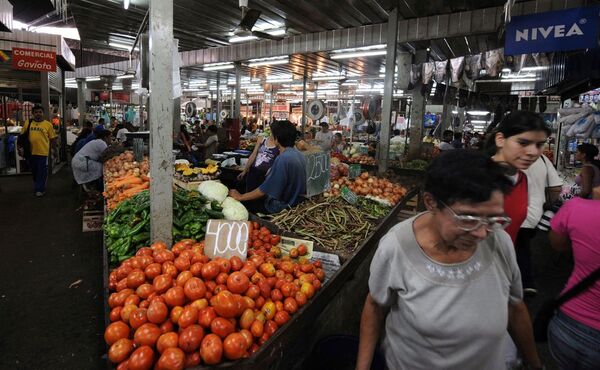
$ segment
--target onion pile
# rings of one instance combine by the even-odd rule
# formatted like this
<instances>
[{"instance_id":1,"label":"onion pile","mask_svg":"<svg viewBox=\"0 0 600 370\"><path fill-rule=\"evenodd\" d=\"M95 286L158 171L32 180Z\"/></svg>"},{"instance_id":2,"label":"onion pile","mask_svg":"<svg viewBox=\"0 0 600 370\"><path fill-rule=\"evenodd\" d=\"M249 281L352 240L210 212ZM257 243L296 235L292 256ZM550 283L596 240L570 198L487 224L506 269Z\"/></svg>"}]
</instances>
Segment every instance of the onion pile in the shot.
<instances>
[{"instance_id":1,"label":"onion pile","mask_svg":"<svg viewBox=\"0 0 600 370\"><path fill-rule=\"evenodd\" d=\"M141 163L139 163L134 160L134 156L132 151L127 151L112 158L104 163L104 181L108 184L118 178L130 175L134 175L138 176L143 175L148 175L149 171L149 164L147 155Z\"/></svg>"},{"instance_id":2,"label":"onion pile","mask_svg":"<svg viewBox=\"0 0 600 370\"><path fill-rule=\"evenodd\" d=\"M392 204L393 205L398 203L406 193L406 189L400 185L392 182L390 180L369 175L367 172L363 172L360 176L353 180L352 180L347 177L343 177L337 180L332 181L332 190L324 195L327 196L340 196L342 186L346 186L352 191L358 195L363 196L369 196L376 199L380 199Z\"/></svg>"}]
</instances>

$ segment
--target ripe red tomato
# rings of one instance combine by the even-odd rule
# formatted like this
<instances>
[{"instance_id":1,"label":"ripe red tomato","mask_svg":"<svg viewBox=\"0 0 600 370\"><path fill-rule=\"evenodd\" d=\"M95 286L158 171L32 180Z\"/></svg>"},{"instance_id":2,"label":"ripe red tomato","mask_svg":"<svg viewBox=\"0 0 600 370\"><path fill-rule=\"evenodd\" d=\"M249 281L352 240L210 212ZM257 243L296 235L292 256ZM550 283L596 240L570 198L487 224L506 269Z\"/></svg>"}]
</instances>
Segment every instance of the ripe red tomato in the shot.
<instances>
[{"instance_id":1,"label":"ripe red tomato","mask_svg":"<svg viewBox=\"0 0 600 370\"><path fill-rule=\"evenodd\" d=\"M218 315L227 318L231 318L235 317L238 312L238 302L235 296L231 292L227 291L221 291L211 300L211 304L215 309Z\"/></svg>"},{"instance_id":2,"label":"ripe red tomato","mask_svg":"<svg viewBox=\"0 0 600 370\"><path fill-rule=\"evenodd\" d=\"M278 328L278 325L272 320L268 320L265 325L265 333L268 334L269 337L273 335Z\"/></svg>"},{"instance_id":3,"label":"ripe red tomato","mask_svg":"<svg viewBox=\"0 0 600 370\"><path fill-rule=\"evenodd\" d=\"M302 292L297 292L294 297L299 307L301 307L307 303L307 296Z\"/></svg>"},{"instance_id":4,"label":"ripe red tomato","mask_svg":"<svg viewBox=\"0 0 600 370\"><path fill-rule=\"evenodd\" d=\"M187 353L186 356L184 368L188 368L196 366L200 364L201 360L200 352L199 351L195 351L191 353Z\"/></svg>"},{"instance_id":5,"label":"ripe red tomato","mask_svg":"<svg viewBox=\"0 0 600 370\"><path fill-rule=\"evenodd\" d=\"M162 274L154 278L153 282L153 286L154 290L157 294L161 294L167 291L173 284L173 279L170 275L166 274Z\"/></svg>"},{"instance_id":6,"label":"ripe red tomato","mask_svg":"<svg viewBox=\"0 0 600 370\"><path fill-rule=\"evenodd\" d=\"M133 343L130 339L125 338L121 338L111 345L108 354L109 360L114 363L119 363L127 359L134 348Z\"/></svg>"},{"instance_id":7,"label":"ripe red tomato","mask_svg":"<svg viewBox=\"0 0 600 370\"><path fill-rule=\"evenodd\" d=\"M143 247L137 250L139 251L136 252L136 256L152 256L152 249L151 249L147 247Z\"/></svg>"},{"instance_id":8,"label":"ripe red tomato","mask_svg":"<svg viewBox=\"0 0 600 370\"><path fill-rule=\"evenodd\" d=\"M206 294L206 287L203 281L196 277L192 277L185 283L184 288L184 293L187 298L192 301L199 299L204 298Z\"/></svg>"},{"instance_id":9,"label":"ripe red tomato","mask_svg":"<svg viewBox=\"0 0 600 370\"><path fill-rule=\"evenodd\" d=\"M145 283L141 285L136 289L136 294L142 299L147 299L152 292L154 292L154 289L152 285L147 283Z\"/></svg>"},{"instance_id":10,"label":"ripe red tomato","mask_svg":"<svg viewBox=\"0 0 600 370\"><path fill-rule=\"evenodd\" d=\"M235 330L234 324L230 321L222 317L218 317L212 320L210 327L212 332L222 338L226 338L230 334L234 332Z\"/></svg>"},{"instance_id":11,"label":"ripe red tomato","mask_svg":"<svg viewBox=\"0 0 600 370\"><path fill-rule=\"evenodd\" d=\"M245 329L241 329L239 333L243 336L246 341L246 349L249 349L252 345L254 341L252 333L249 330Z\"/></svg>"},{"instance_id":12,"label":"ripe red tomato","mask_svg":"<svg viewBox=\"0 0 600 370\"><path fill-rule=\"evenodd\" d=\"M161 335L157 341L157 351L162 354L166 348L174 348L178 346L178 342L179 338L178 334L174 332L169 332Z\"/></svg>"},{"instance_id":13,"label":"ripe red tomato","mask_svg":"<svg viewBox=\"0 0 600 370\"><path fill-rule=\"evenodd\" d=\"M308 249L307 249L306 245L302 244L297 247L299 256L304 256L308 253Z\"/></svg>"},{"instance_id":14,"label":"ripe red tomato","mask_svg":"<svg viewBox=\"0 0 600 370\"><path fill-rule=\"evenodd\" d=\"M151 302L149 306L146 314L149 322L155 324L160 324L164 322L167 318L168 314L168 309L166 304L156 300Z\"/></svg>"},{"instance_id":15,"label":"ripe red tomato","mask_svg":"<svg viewBox=\"0 0 600 370\"><path fill-rule=\"evenodd\" d=\"M114 308L110 311L109 318L111 322L114 322L120 320L121 320L120 311L121 311L123 307L121 306L119 306Z\"/></svg>"},{"instance_id":16,"label":"ripe red tomato","mask_svg":"<svg viewBox=\"0 0 600 370\"><path fill-rule=\"evenodd\" d=\"M254 284L249 284L249 286L245 294L249 297L253 299L254 299L258 298L260 294L260 290L258 286Z\"/></svg>"},{"instance_id":17,"label":"ripe red tomato","mask_svg":"<svg viewBox=\"0 0 600 370\"><path fill-rule=\"evenodd\" d=\"M184 256L179 256L174 260L174 264L178 271L180 272L184 271L189 270L191 264L190 259Z\"/></svg>"},{"instance_id":18,"label":"ripe red tomato","mask_svg":"<svg viewBox=\"0 0 600 370\"><path fill-rule=\"evenodd\" d=\"M234 271L238 271L241 270L244 264L239 256L234 256L230 258L231 269Z\"/></svg>"},{"instance_id":19,"label":"ripe red tomato","mask_svg":"<svg viewBox=\"0 0 600 370\"><path fill-rule=\"evenodd\" d=\"M156 365L156 370L180 370L184 369L186 357L184 352L178 348L167 348L162 354L159 359Z\"/></svg>"},{"instance_id":20,"label":"ripe red tomato","mask_svg":"<svg viewBox=\"0 0 600 370\"><path fill-rule=\"evenodd\" d=\"M107 344L111 345L121 338L128 338L130 331L130 329L128 325L121 321L117 321L108 325L106 329L105 328L104 338Z\"/></svg>"},{"instance_id":21,"label":"ripe red tomato","mask_svg":"<svg viewBox=\"0 0 600 370\"><path fill-rule=\"evenodd\" d=\"M162 334L175 331L174 330L174 324L169 320L168 320L161 324L159 328L160 328Z\"/></svg>"},{"instance_id":22,"label":"ripe red tomato","mask_svg":"<svg viewBox=\"0 0 600 370\"><path fill-rule=\"evenodd\" d=\"M204 280L211 280L215 279L220 272L220 268L218 263L214 261L210 261L202 266L201 273Z\"/></svg>"},{"instance_id":23,"label":"ripe red tomato","mask_svg":"<svg viewBox=\"0 0 600 370\"><path fill-rule=\"evenodd\" d=\"M166 303L169 307L182 306L185 304L185 298L184 289L180 286L176 286L167 290L164 297Z\"/></svg>"},{"instance_id":24,"label":"ripe red tomato","mask_svg":"<svg viewBox=\"0 0 600 370\"><path fill-rule=\"evenodd\" d=\"M181 315L178 320L178 324L180 328L185 328L189 326L197 323L199 319L199 314L198 310L195 306L189 305L185 307L184 307L182 312Z\"/></svg>"},{"instance_id":25,"label":"ripe red tomato","mask_svg":"<svg viewBox=\"0 0 600 370\"><path fill-rule=\"evenodd\" d=\"M316 276L321 282L324 281L325 277L325 273L323 269L317 268L315 268L314 273Z\"/></svg>"},{"instance_id":26,"label":"ripe red tomato","mask_svg":"<svg viewBox=\"0 0 600 370\"><path fill-rule=\"evenodd\" d=\"M157 241L152 244L150 248L151 248L152 251L163 250L167 249L167 247L165 243L161 241Z\"/></svg>"},{"instance_id":27,"label":"ripe red tomato","mask_svg":"<svg viewBox=\"0 0 600 370\"><path fill-rule=\"evenodd\" d=\"M201 275L202 268L203 264L200 262L195 262L197 263L193 263L190 267L190 271L193 275L195 277L200 277Z\"/></svg>"},{"instance_id":28,"label":"ripe red tomato","mask_svg":"<svg viewBox=\"0 0 600 370\"><path fill-rule=\"evenodd\" d=\"M273 302L269 300L262 306L261 311L265 316L268 320L271 320L274 316L276 312L276 308L274 302Z\"/></svg>"},{"instance_id":29,"label":"ripe red tomato","mask_svg":"<svg viewBox=\"0 0 600 370\"><path fill-rule=\"evenodd\" d=\"M217 313L213 307L207 307L199 311L199 319L198 321L201 326L205 328L209 328L210 327L213 320L217 317Z\"/></svg>"},{"instance_id":30,"label":"ripe red tomato","mask_svg":"<svg viewBox=\"0 0 600 370\"><path fill-rule=\"evenodd\" d=\"M228 288L232 293L239 294L243 294L248 290L250 282L248 277L241 272L237 271L230 274L226 282Z\"/></svg>"},{"instance_id":31,"label":"ripe red tomato","mask_svg":"<svg viewBox=\"0 0 600 370\"><path fill-rule=\"evenodd\" d=\"M291 297L289 297L285 299L284 304L284 310L291 314L294 314L298 309L298 305L297 301L293 298Z\"/></svg>"},{"instance_id":32,"label":"ripe red tomato","mask_svg":"<svg viewBox=\"0 0 600 370\"><path fill-rule=\"evenodd\" d=\"M251 308L247 308L243 313L239 320L239 324L242 329L249 329L254 321L255 320L255 316L254 312Z\"/></svg>"},{"instance_id":33,"label":"ripe red tomato","mask_svg":"<svg viewBox=\"0 0 600 370\"><path fill-rule=\"evenodd\" d=\"M271 300L276 301L281 301L283 300L283 296L282 292L278 289L273 289L271 292Z\"/></svg>"},{"instance_id":34,"label":"ripe red tomato","mask_svg":"<svg viewBox=\"0 0 600 370\"><path fill-rule=\"evenodd\" d=\"M146 323L141 326L135 331L134 336L134 343L138 346L148 346L153 347L162 333L160 329L156 324Z\"/></svg>"},{"instance_id":35,"label":"ripe red tomato","mask_svg":"<svg viewBox=\"0 0 600 370\"><path fill-rule=\"evenodd\" d=\"M150 346L145 345L135 349L129 358L127 370L151 370L154 360L154 352Z\"/></svg>"},{"instance_id":36,"label":"ripe red tomato","mask_svg":"<svg viewBox=\"0 0 600 370\"><path fill-rule=\"evenodd\" d=\"M315 293L315 289L313 285L311 283L305 282L303 282L301 287L300 290L308 299L312 298Z\"/></svg>"},{"instance_id":37,"label":"ripe red tomato","mask_svg":"<svg viewBox=\"0 0 600 370\"><path fill-rule=\"evenodd\" d=\"M139 327L147 322L148 322L147 313L147 309L143 308L137 308L129 317L129 323L132 328L135 329L139 328Z\"/></svg>"},{"instance_id":38,"label":"ripe red tomato","mask_svg":"<svg viewBox=\"0 0 600 370\"><path fill-rule=\"evenodd\" d=\"M174 279L178 276L179 272L177 268L172 261L167 261L162 264L162 272L163 274L167 274L169 275Z\"/></svg>"},{"instance_id":39,"label":"ripe red tomato","mask_svg":"<svg viewBox=\"0 0 600 370\"><path fill-rule=\"evenodd\" d=\"M235 360L239 359L243 357L247 348L247 344L246 340L244 336L238 333L232 333L226 337L223 343L223 348L226 359Z\"/></svg>"},{"instance_id":40,"label":"ripe red tomato","mask_svg":"<svg viewBox=\"0 0 600 370\"><path fill-rule=\"evenodd\" d=\"M144 271L146 276L149 280L152 280L158 276L162 273L162 265L158 263L152 263L146 267Z\"/></svg>"},{"instance_id":41,"label":"ripe red tomato","mask_svg":"<svg viewBox=\"0 0 600 370\"><path fill-rule=\"evenodd\" d=\"M286 311L278 311L275 315L274 320L277 325L280 326L284 325L284 324L290 320L290 316L288 312Z\"/></svg>"},{"instance_id":42,"label":"ripe red tomato","mask_svg":"<svg viewBox=\"0 0 600 370\"><path fill-rule=\"evenodd\" d=\"M212 334L208 334L203 338L201 345L200 354L205 364L212 365L218 364L222 360L223 350L223 345L221 339L218 335Z\"/></svg>"},{"instance_id":43,"label":"ripe red tomato","mask_svg":"<svg viewBox=\"0 0 600 370\"><path fill-rule=\"evenodd\" d=\"M170 319L173 324L177 324L180 317L183 311L183 307L179 306L176 306L171 309L170 315Z\"/></svg>"},{"instance_id":44,"label":"ripe red tomato","mask_svg":"<svg viewBox=\"0 0 600 370\"><path fill-rule=\"evenodd\" d=\"M278 245L280 241L280 236L278 235L271 235L270 240L270 244L274 246Z\"/></svg>"},{"instance_id":45,"label":"ripe red tomato","mask_svg":"<svg viewBox=\"0 0 600 370\"><path fill-rule=\"evenodd\" d=\"M275 274L275 267L270 263L264 263L259 266L259 271L266 277L273 277Z\"/></svg>"},{"instance_id":46,"label":"ripe red tomato","mask_svg":"<svg viewBox=\"0 0 600 370\"><path fill-rule=\"evenodd\" d=\"M256 268L254 264L250 261L247 261L244 265L240 271L250 278L256 273Z\"/></svg>"},{"instance_id":47,"label":"ripe red tomato","mask_svg":"<svg viewBox=\"0 0 600 370\"><path fill-rule=\"evenodd\" d=\"M255 320L252 324L250 328L250 331L255 338L259 338L263 335L264 331L264 324L263 322L259 320Z\"/></svg>"},{"instance_id":48,"label":"ripe red tomato","mask_svg":"<svg viewBox=\"0 0 600 370\"><path fill-rule=\"evenodd\" d=\"M261 281L259 281L257 285L259 286L261 296L266 299L270 298L271 292L271 287L267 281L265 280Z\"/></svg>"},{"instance_id":49,"label":"ripe red tomato","mask_svg":"<svg viewBox=\"0 0 600 370\"><path fill-rule=\"evenodd\" d=\"M191 352L197 350L200 346L202 340L204 336L204 332L202 327L200 325L194 324L183 329L180 334L178 343L180 348L186 352Z\"/></svg>"},{"instance_id":50,"label":"ripe red tomato","mask_svg":"<svg viewBox=\"0 0 600 370\"><path fill-rule=\"evenodd\" d=\"M179 286L184 287L185 284L189 279L193 277L193 274L189 271L188 270L180 272L176 279L176 285Z\"/></svg>"},{"instance_id":51,"label":"ripe red tomato","mask_svg":"<svg viewBox=\"0 0 600 370\"><path fill-rule=\"evenodd\" d=\"M222 272L218 274L216 280L215 280L218 285L224 285L228 282L227 281L229 275L226 273Z\"/></svg>"},{"instance_id":52,"label":"ripe red tomato","mask_svg":"<svg viewBox=\"0 0 600 370\"><path fill-rule=\"evenodd\" d=\"M153 255L155 262L162 264L167 261L173 261L175 258L174 253L168 250L160 250L154 252Z\"/></svg>"},{"instance_id":53,"label":"ripe red tomato","mask_svg":"<svg viewBox=\"0 0 600 370\"><path fill-rule=\"evenodd\" d=\"M224 258L216 258L214 261L218 263L219 267L221 273L226 273L228 274L231 270L231 265L229 260Z\"/></svg>"},{"instance_id":54,"label":"ripe red tomato","mask_svg":"<svg viewBox=\"0 0 600 370\"><path fill-rule=\"evenodd\" d=\"M133 270L128 274L126 284L128 288L135 289L139 286L145 282L146 277L144 271L138 268Z\"/></svg>"}]
</instances>

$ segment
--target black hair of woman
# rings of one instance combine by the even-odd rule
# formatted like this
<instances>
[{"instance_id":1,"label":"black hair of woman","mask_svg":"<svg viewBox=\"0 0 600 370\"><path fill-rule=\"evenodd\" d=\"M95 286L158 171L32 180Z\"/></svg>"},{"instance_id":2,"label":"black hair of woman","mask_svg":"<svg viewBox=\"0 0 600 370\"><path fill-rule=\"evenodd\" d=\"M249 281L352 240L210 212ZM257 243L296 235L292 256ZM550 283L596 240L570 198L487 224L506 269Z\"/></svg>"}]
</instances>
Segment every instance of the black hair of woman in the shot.
<instances>
[{"instance_id":1,"label":"black hair of woman","mask_svg":"<svg viewBox=\"0 0 600 370\"><path fill-rule=\"evenodd\" d=\"M497 151L496 142L496 136L499 132L506 138L530 131L544 131L549 137L551 133L543 118L540 114L529 111L519 110L510 113L503 117L503 118L493 131L487 136L485 146L486 153L491 156L495 155Z\"/></svg>"}]
</instances>

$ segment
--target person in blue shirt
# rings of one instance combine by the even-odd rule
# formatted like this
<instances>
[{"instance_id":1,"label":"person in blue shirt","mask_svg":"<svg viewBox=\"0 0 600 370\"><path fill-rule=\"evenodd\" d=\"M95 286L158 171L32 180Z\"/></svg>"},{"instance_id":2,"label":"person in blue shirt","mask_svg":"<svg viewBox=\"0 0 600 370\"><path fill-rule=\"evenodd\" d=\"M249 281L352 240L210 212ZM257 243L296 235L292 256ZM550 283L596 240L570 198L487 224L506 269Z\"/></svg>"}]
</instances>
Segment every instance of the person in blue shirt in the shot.
<instances>
[{"instance_id":1,"label":"person in blue shirt","mask_svg":"<svg viewBox=\"0 0 600 370\"><path fill-rule=\"evenodd\" d=\"M241 195L237 190L231 190L229 194L234 199L244 202L255 202L247 205L252 211L263 213L277 213L286 208L294 206L301 202L306 191L306 161L304 155L297 150L294 146L297 134L294 126L291 121L275 121L271 127L275 141L280 153L273 163L264 182L257 189Z\"/></svg>"}]
</instances>

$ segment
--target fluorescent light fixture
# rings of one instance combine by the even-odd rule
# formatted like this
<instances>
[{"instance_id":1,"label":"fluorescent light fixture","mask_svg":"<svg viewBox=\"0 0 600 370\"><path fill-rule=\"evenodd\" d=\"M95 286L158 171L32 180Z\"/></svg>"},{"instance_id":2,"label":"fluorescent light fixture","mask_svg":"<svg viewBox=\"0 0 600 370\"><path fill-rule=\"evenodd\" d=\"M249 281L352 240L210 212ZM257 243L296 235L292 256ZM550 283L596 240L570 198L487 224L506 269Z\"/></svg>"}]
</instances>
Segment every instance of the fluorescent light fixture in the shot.
<instances>
[{"instance_id":1,"label":"fluorescent light fixture","mask_svg":"<svg viewBox=\"0 0 600 370\"><path fill-rule=\"evenodd\" d=\"M535 71L546 70L550 67L544 66L536 66L532 67L525 67L520 70L522 71Z\"/></svg>"},{"instance_id":2,"label":"fluorescent light fixture","mask_svg":"<svg viewBox=\"0 0 600 370\"><path fill-rule=\"evenodd\" d=\"M300 92L302 91L286 90L279 90L274 92L277 94L294 94L298 92L302 93Z\"/></svg>"},{"instance_id":3,"label":"fluorescent light fixture","mask_svg":"<svg viewBox=\"0 0 600 370\"><path fill-rule=\"evenodd\" d=\"M132 46L133 45L129 45L116 42L109 42L109 46L113 47L114 48L122 49L130 51ZM136 46L135 50L139 50L138 46L137 48Z\"/></svg>"},{"instance_id":4,"label":"fluorescent light fixture","mask_svg":"<svg viewBox=\"0 0 600 370\"><path fill-rule=\"evenodd\" d=\"M468 122L475 124L486 124L489 122L485 120L471 120Z\"/></svg>"},{"instance_id":5,"label":"fluorescent light fixture","mask_svg":"<svg viewBox=\"0 0 600 370\"><path fill-rule=\"evenodd\" d=\"M123 5L125 10L127 10L129 6L130 2L130 0L124 0Z\"/></svg>"},{"instance_id":6,"label":"fluorescent light fixture","mask_svg":"<svg viewBox=\"0 0 600 370\"><path fill-rule=\"evenodd\" d=\"M25 23L20 22L16 20L13 20L12 25L12 30L25 30L30 32L46 34L59 35L65 38L77 40L80 40L78 29L74 27L53 27L49 26L37 27L30 29L30 25Z\"/></svg>"},{"instance_id":7,"label":"fluorescent light fixture","mask_svg":"<svg viewBox=\"0 0 600 370\"><path fill-rule=\"evenodd\" d=\"M116 91L119 90L123 90L123 86L121 85L113 85L112 88L112 90Z\"/></svg>"},{"instance_id":8,"label":"fluorescent light fixture","mask_svg":"<svg viewBox=\"0 0 600 370\"><path fill-rule=\"evenodd\" d=\"M385 49L387 45L385 44L378 44L374 45L356 48L338 49L331 52L335 53L343 53L361 51L366 51L378 49Z\"/></svg>"},{"instance_id":9,"label":"fluorescent light fixture","mask_svg":"<svg viewBox=\"0 0 600 370\"><path fill-rule=\"evenodd\" d=\"M86 77L86 79L84 79L88 82L99 81L101 80L101 77L97 76L92 76L90 77Z\"/></svg>"},{"instance_id":10,"label":"fluorescent light fixture","mask_svg":"<svg viewBox=\"0 0 600 370\"><path fill-rule=\"evenodd\" d=\"M312 80L315 81L328 81L337 80L341 80L345 78L345 76L339 75L333 75L331 76L323 76L313 77Z\"/></svg>"},{"instance_id":11,"label":"fluorescent light fixture","mask_svg":"<svg viewBox=\"0 0 600 370\"><path fill-rule=\"evenodd\" d=\"M511 74L509 75L504 75L503 74L502 79L515 79L530 78L534 78L537 76L534 74Z\"/></svg>"},{"instance_id":12,"label":"fluorescent light fixture","mask_svg":"<svg viewBox=\"0 0 600 370\"><path fill-rule=\"evenodd\" d=\"M273 78L271 79L267 78L266 81L266 83L284 83L291 82L294 80L291 78Z\"/></svg>"},{"instance_id":13,"label":"fluorescent light fixture","mask_svg":"<svg viewBox=\"0 0 600 370\"><path fill-rule=\"evenodd\" d=\"M479 111L473 110L475 111L468 111L467 114L472 115L480 116L490 114L490 112L488 111ZM454 114L454 111L453 112Z\"/></svg>"},{"instance_id":14,"label":"fluorescent light fixture","mask_svg":"<svg viewBox=\"0 0 600 370\"><path fill-rule=\"evenodd\" d=\"M263 31L269 34L274 36L278 36L285 35L286 33L286 29L277 29L273 30L265 30Z\"/></svg>"},{"instance_id":15,"label":"fluorescent light fixture","mask_svg":"<svg viewBox=\"0 0 600 370\"><path fill-rule=\"evenodd\" d=\"M206 71L214 71L231 69L235 68L234 64L232 63L216 63L212 64L208 64L204 65L203 70Z\"/></svg>"},{"instance_id":16,"label":"fluorescent light fixture","mask_svg":"<svg viewBox=\"0 0 600 370\"><path fill-rule=\"evenodd\" d=\"M388 50L373 50L369 51L363 51L347 53L333 54L331 55L331 59L337 60L338 59L344 59L361 57L372 56L386 55L387 51Z\"/></svg>"},{"instance_id":17,"label":"fluorescent light fixture","mask_svg":"<svg viewBox=\"0 0 600 370\"><path fill-rule=\"evenodd\" d=\"M361 89L357 89L356 92L378 92L383 93L383 89L375 88L370 88L366 89L364 88L359 88Z\"/></svg>"},{"instance_id":18,"label":"fluorescent light fixture","mask_svg":"<svg viewBox=\"0 0 600 370\"><path fill-rule=\"evenodd\" d=\"M124 74L126 75L121 75L116 77L116 79L132 79L136 76L132 74Z\"/></svg>"},{"instance_id":19,"label":"fluorescent light fixture","mask_svg":"<svg viewBox=\"0 0 600 370\"><path fill-rule=\"evenodd\" d=\"M504 73L510 73L512 72L510 68L503 68L502 71Z\"/></svg>"},{"instance_id":20,"label":"fluorescent light fixture","mask_svg":"<svg viewBox=\"0 0 600 370\"><path fill-rule=\"evenodd\" d=\"M65 85L66 88L70 88L77 89L77 86L75 85Z\"/></svg>"},{"instance_id":21,"label":"fluorescent light fixture","mask_svg":"<svg viewBox=\"0 0 600 370\"><path fill-rule=\"evenodd\" d=\"M277 57L265 58L253 59L249 60L249 62L248 66L250 67L254 67L270 65L278 65L285 64L289 63L289 57L287 56L281 56Z\"/></svg>"},{"instance_id":22,"label":"fluorescent light fixture","mask_svg":"<svg viewBox=\"0 0 600 370\"><path fill-rule=\"evenodd\" d=\"M360 84L356 81L347 81L340 84L343 86L357 86Z\"/></svg>"},{"instance_id":23,"label":"fluorescent light fixture","mask_svg":"<svg viewBox=\"0 0 600 370\"><path fill-rule=\"evenodd\" d=\"M510 83L519 82L535 82L536 80L536 78L511 78L509 79L503 79L499 82L506 82Z\"/></svg>"},{"instance_id":24,"label":"fluorescent light fixture","mask_svg":"<svg viewBox=\"0 0 600 370\"><path fill-rule=\"evenodd\" d=\"M233 36L235 37L231 37L228 41L231 43L235 43L253 40L258 39L256 36Z\"/></svg>"}]
</instances>

